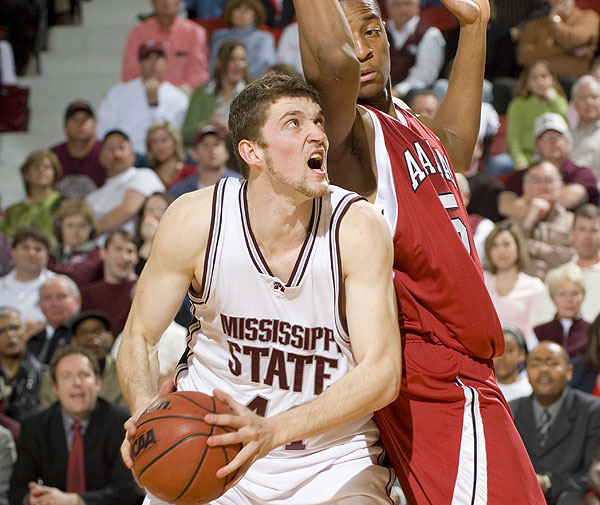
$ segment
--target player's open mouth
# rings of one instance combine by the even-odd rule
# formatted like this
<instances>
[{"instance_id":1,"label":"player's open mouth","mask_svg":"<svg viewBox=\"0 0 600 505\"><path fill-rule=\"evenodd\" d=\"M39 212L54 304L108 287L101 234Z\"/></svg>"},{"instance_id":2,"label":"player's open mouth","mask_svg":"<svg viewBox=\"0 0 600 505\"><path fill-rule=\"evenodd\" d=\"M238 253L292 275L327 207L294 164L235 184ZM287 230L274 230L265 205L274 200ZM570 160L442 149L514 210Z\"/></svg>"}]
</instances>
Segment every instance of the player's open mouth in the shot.
<instances>
[{"instance_id":1,"label":"player's open mouth","mask_svg":"<svg viewBox=\"0 0 600 505\"><path fill-rule=\"evenodd\" d=\"M313 170L318 171L322 171L323 163L324 159L323 157L323 153L319 152L314 152L310 157L307 163L309 167Z\"/></svg>"}]
</instances>

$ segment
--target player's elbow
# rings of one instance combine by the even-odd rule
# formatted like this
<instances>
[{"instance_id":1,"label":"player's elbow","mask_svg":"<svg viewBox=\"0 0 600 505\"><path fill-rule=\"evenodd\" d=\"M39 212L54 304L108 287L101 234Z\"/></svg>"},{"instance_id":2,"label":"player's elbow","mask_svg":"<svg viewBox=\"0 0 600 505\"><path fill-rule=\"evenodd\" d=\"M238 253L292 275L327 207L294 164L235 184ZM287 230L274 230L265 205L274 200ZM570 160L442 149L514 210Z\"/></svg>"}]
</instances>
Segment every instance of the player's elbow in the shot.
<instances>
[{"instance_id":1,"label":"player's elbow","mask_svg":"<svg viewBox=\"0 0 600 505\"><path fill-rule=\"evenodd\" d=\"M380 382L379 401L380 405L377 408L381 408L387 405L396 399L400 393L402 369L400 355L396 356L392 356L390 355L379 361L377 366L381 373L379 378Z\"/></svg>"}]
</instances>

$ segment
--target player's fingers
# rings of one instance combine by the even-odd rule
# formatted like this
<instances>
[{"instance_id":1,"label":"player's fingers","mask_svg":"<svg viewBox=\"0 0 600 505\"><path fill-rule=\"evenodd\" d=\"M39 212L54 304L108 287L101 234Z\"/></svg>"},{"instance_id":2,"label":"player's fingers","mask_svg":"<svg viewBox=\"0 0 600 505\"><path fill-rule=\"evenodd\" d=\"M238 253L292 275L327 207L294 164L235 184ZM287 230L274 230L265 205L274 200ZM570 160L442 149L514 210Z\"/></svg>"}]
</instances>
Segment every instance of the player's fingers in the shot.
<instances>
[{"instance_id":1,"label":"player's fingers","mask_svg":"<svg viewBox=\"0 0 600 505\"><path fill-rule=\"evenodd\" d=\"M239 444L243 444L253 438L244 433L239 431L235 431L227 433L218 435L211 436L207 440L207 445L211 447L232 445Z\"/></svg>"},{"instance_id":2,"label":"player's fingers","mask_svg":"<svg viewBox=\"0 0 600 505\"><path fill-rule=\"evenodd\" d=\"M229 464L218 470L216 474L217 478L223 478L239 470L241 474L240 479L248 468L256 458L256 449L255 444L249 444L242 449ZM245 470L241 469L245 466Z\"/></svg>"},{"instance_id":3,"label":"player's fingers","mask_svg":"<svg viewBox=\"0 0 600 505\"><path fill-rule=\"evenodd\" d=\"M130 417L124 424L124 428L126 432L126 436L132 437L135 435L136 429L135 421L134 421L133 417Z\"/></svg>"},{"instance_id":4,"label":"player's fingers","mask_svg":"<svg viewBox=\"0 0 600 505\"><path fill-rule=\"evenodd\" d=\"M216 389L213 391L213 395L218 399L223 402L234 412L239 415L246 413L249 410L243 405L234 400L231 396L224 392Z\"/></svg>"},{"instance_id":5,"label":"player's fingers","mask_svg":"<svg viewBox=\"0 0 600 505\"><path fill-rule=\"evenodd\" d=\"M122 459L124 463L128 469L132 469L133 463L130 452L131 448L127 435L122 443L120 448Z\"/></svg>"},{"instance_id":6,"label":"player's fingers","mask_svg":"<svg viewBox=\"0 0 600 505\"><path fill-rule=\"evenodd\" d=\"M241 416L226 414L217 414L211 413L204 416L204 422L208 424L229 427L237 430L249 424L249 420L245 417Z\"/></svg>"},{"instance_id":7,"label":"player's fingers","mask_svg":"<svg viewBox=\"0 0 600 505\"><path fill-rule=\"evenodd\" d=\"M174 391L174 381L171 377L171 379L164 380L164 381L161 385L159 391L158 396L162 396L166 394L170 393ZM158 223L158 221L155 222Z\"/></svg>"}]
</instances>

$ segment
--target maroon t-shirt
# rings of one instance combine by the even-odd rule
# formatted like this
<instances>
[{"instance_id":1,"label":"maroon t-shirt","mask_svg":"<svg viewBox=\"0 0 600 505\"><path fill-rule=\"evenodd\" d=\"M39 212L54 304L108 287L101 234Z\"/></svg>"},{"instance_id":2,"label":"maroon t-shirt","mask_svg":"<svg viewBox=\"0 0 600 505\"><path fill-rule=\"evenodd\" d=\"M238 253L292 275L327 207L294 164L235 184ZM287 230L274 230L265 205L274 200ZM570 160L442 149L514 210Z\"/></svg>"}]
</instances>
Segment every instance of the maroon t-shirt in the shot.
<instances>
[{"instance_id":1,"label":"maroon t-shirt","mask_svg":"<svg viewBox=\"0 0 600 505\"><path fill-rule=\"evenodd\" d=\"M567 158L559 168L564 184L580 184L586 189L588 196L588 201L597 205L599 195L597 183L594 173L590 168L577 165L571 160ZM512 171L505 182L505 190L513 193L519 196L523 194L522 184L525 171Z\"/></svg>"},{"instance_id":2,"label":"maroon t-shirt","mask_svg":"<svg viewBox=\"0 0 600 505\"><path fill-rule=\"evenodd\" d=\"M101 145L101 141L96 141L95 145L87 155L82 158L74 158L69 154L66 142L51 147L51 149L57 156L61 163L63 171L63 177L58 181L57 189L68 198L77 198L81 199L90 192L100 187L104 184L106 177L105 169L100 165L99 156Z\"/></svg>"},{"instance_id":3,"label":"maroon t-shirt","mask_svg":"<svg viewBox=\"0 0 600 505\"><path fill-rule=\"evenodd\" d=\"M120 284L109 284L103 280L97 281L90 284L81 289L82 305L81 310L99 310L107 314L111 320L111 329L114 336L119 335L123 329L131 307L132 299L132 291L137 281L137 278Z\"/></svg>"}]
</instances>

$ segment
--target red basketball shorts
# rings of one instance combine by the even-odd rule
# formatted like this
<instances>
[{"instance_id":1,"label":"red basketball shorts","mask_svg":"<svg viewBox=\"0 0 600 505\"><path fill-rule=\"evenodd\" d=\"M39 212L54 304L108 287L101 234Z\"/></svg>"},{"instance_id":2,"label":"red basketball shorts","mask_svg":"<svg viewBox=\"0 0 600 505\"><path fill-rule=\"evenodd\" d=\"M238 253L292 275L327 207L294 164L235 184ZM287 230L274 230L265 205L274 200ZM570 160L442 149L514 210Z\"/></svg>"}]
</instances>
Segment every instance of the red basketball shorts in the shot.
<instances>
[{"instance_id":1,"label":"red basketball shorts","mask_svg":"<svg viewBox=\"0 0 600 505\"><path fill-rule=\"evenodd\" d=\"M519 434L514 425L510 411L495 381L491 361L478 360L441 345L412 340L408 340L403 349L403 377L401 395L391 404L376 413L376 419L385 448L410 505L545 505L545 501L532 466Z\"/></svg>"}]
</instances>

